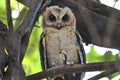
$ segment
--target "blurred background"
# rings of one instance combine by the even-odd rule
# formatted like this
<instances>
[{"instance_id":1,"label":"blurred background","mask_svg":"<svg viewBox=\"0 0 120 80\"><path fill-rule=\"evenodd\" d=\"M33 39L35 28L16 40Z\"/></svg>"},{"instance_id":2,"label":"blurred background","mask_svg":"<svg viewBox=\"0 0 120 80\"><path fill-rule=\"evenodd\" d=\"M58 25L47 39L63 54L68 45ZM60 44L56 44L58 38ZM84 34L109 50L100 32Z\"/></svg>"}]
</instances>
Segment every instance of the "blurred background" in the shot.
<instances>
[{"instance_id":1,"label":"blurred background","mask_svg":"<svg viewBox=\"0 0 120 80\"><path fill-rule=\"evenodd\" d=\"M36 23L35 27L33 28L31 36L29 40L29 44L27 49L25 57L22 63L25 71L26 72L26 76L29 75L42 71L40 63L39 54L39 48L38 48L40 36L42 32L41 25L40 27L41 23L40 25L41 19L42 18L41 15ZM101 47L96 46L91 44L89 45L85 45L84 43L84 46L87 58L87 62L89 63L98 62L111 61L115 61L116 59L116 54L120 53L119 52L118 50L114 49L107 48ZM14 28L15 29L19 26L21 22L24 18L24 16L28 9L23 5L20 3L19 3L15 0L11 0L12 16L13 20ZM5 0L0 0L0 20L4 22L4 24L8 25L7 24L6 12L5 5ZM120 1L118 0L100 0L102 4L104 4L115 8L119 10L120 10ZM118 76L118 73L116 73L113 75L105 78L99 79L102 80L119 80L120 78L120 76ZM84 80L86 80L91 77L100 73L99 71L95 72L87 72L85 77ZM114 79L111 79L112 78Z\"/></svg>"}]
</instances>

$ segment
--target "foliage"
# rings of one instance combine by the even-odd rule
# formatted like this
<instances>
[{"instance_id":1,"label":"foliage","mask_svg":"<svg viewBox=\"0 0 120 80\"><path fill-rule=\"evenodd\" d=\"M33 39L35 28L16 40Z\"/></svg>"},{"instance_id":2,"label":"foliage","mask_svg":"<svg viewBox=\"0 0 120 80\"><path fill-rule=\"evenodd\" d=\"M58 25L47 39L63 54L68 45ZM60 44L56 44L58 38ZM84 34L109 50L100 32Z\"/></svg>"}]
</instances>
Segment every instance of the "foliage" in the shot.
<instances>
[{"instance_id":1,"label":"foliage","mask_svg":"<svg viewBox=\"0 0 120 80\"><path fill-rule=\"evenodd\" d=\"M120 0L114 0L114 2L118 2Z\"/></svg>"},{"instance_id":2,"label":"foliage","mask_svg":"<svg viewBox=\"0 0 120 80\"><path fill-rule=\"evenodd\" d=\"M91 50L90 51L87 55L87 60L89 63L94 62L101 62L114 61L116 60L116 56L111 53L113 52L109 51L105 52L105 53L106 54L102 55L96 51L95 52L94 46L91 46Z\"/></svg>"},{"instance_id":3,"label":"foliage","mask_svg":"<svg viewBox=\"0 0 120 80\"><path fill-rule=\"evenodd\" d=\"M106 54L102 55L94 49L94 46L91 46L90 52L87 54L87 60L89 63L98 62L102 62L115 61L116 59L116 55L113 55L111 51L108 51L104 53ZM110 76L107 77L110 79L111 79L118 75L118 73L115 73Z\"/></svg>"},{"instance_id":4,"label":"foliage","mask_svg":"<svg viewBox=\"0 0 120 80\"><path fill-rule=\"evenodd\" d=\"M4 22L4 24L7 24L7 19L5 13L6 15L5 10L5 5L0 5L0 20ZM0 0L0 4L5 4L5 1L1 0Z\"/></svg>"}]
</instances>

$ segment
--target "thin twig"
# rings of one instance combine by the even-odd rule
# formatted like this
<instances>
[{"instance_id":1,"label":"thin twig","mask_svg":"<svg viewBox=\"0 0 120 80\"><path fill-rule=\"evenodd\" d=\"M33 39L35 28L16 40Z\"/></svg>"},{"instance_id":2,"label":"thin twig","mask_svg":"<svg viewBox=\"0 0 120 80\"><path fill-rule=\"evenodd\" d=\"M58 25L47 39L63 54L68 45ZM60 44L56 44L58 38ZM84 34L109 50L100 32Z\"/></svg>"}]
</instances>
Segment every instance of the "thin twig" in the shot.
<instances>
[{"instance_id":1,"label":"thin twig","mask_svg":"<svg viewBox=\"0 0 120 80\"><path fill-rule=\"evenodd\" d=\"M25 36L23 35L27 32L30 32L32 29L36 21L36 16L37 16L39 11L42 6L42 4L43 0L37 0L32 3L35 4L33 7L28 10L28 12L23 21L19 27L19 29L18 27L16 31L20 33L22 37L23 36Z\"/></svg>"},{"instance_id":2,"label":"thin twig","mask_svg":"<svg viewBox=\"0 0 120 80\"><path fill-rule=\"evenodd\" d=\"M7 19L8 24L10 32L11 31L13 31L13 25L12 20L11 9L10 4L10 0L6 0L6 7Z\"/></svg>"},{"instance_id":3,"label":"thin twig","mask_svg":"<svg viewBox=\"0 0 120 80\"><path fill-rule=\"evenodd\" d=\"M108 76L118 71L114 69L110 69L112 70L108 70L100 74L93 77L87 80L97 80L104 77Z\"/></svg>"},{"instance_id":4,"label":"thin twig","mask_svg":"<svg viewBox=\"0 0 120 80\"><path fill-rule=\"evenodd\" d=\"M118 1L115 1L113 7L114 8L117 2Z\"/></svg>"}]
</instances>

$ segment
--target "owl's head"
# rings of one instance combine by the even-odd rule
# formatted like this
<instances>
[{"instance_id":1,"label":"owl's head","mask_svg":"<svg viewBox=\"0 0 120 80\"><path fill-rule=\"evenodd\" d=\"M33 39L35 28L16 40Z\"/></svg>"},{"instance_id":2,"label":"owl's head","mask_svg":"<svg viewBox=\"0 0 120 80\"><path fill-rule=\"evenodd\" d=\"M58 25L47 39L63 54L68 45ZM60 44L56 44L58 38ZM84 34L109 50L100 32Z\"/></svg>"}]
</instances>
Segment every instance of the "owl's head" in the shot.
<instances>
[{"instance_id":1,"label":"owl's head","mask_svg":"<svg viewBox=\"0 0 120 80\"><path fill-rule=\"evenodd\" d=\"M58 29L58 30L63 28L66 27L70 27L74 29L77 27L75 27L76 25L76 20L74 15L70 8L66 7L62 8L58 6L53 6L46 8L46 10L43 15L42 26L44 27L42 28L47 27L52 27Z\"/></svg>"}]
</instances>

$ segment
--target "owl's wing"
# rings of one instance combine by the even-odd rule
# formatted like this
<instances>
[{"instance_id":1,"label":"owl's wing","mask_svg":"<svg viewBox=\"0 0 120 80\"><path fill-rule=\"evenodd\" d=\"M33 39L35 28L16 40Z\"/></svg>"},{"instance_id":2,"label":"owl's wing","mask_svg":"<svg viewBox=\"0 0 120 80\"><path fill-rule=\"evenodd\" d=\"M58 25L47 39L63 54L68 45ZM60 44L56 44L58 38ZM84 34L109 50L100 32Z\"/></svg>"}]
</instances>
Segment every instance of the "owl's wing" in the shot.
<instances>
[{"instance_id":1,"label":"owl's wing","mask_svg":"<svg viewBox=\"0 0 120 80\"><path fill-rule=\"evenodd\" d=\"M40 55L41 65L44 71L45 70L47 69L47 55L46 46L44 45L46 45L45 41L44 37L45 39L45 33L42 33L40 37L39 47Z\"/></svg>"},{"instance_id":2,"label":"owl's wing","mask_svg":"<svg viewBox=\"0 0 120 80\"><path fill-rule=\"evenodd\" d=\"M84 49L82 42L82 39L78 31L76 30L75 32L77 39L79 50L78 49L79 59L82 64L86 63L86 57Z\"/></svg>"},{"instance_id":3,"label":"owl's wing","mask_svg":"<svg viewBox=\"0 0 120 80\"><path fill-rule=\"evenodd\" d=\"M79 63L81 64L85 64L86 62L86 58L84 48L82 43L82 39L78 31L75 32L77 38L78 46L78 51ZM83 78L85 75L85 73L83 72L81 73L76 73L75 80L83 80Z\"/></svg>"}]
</instances>

